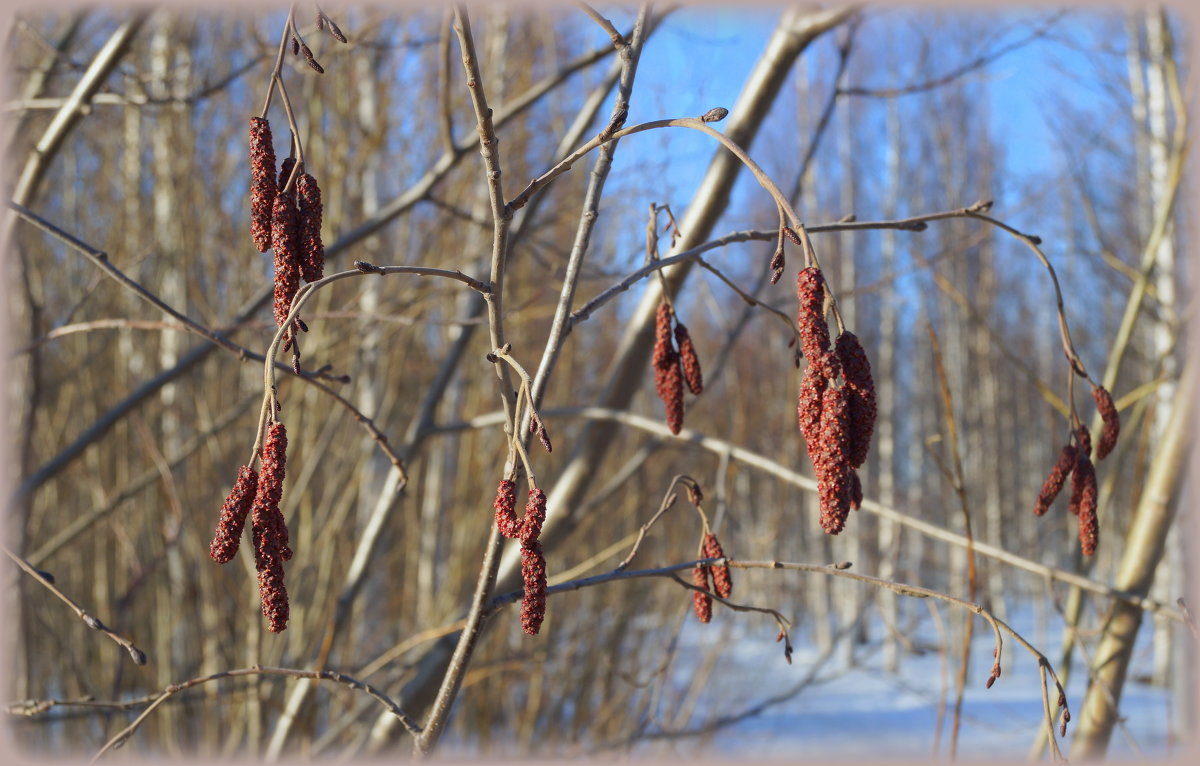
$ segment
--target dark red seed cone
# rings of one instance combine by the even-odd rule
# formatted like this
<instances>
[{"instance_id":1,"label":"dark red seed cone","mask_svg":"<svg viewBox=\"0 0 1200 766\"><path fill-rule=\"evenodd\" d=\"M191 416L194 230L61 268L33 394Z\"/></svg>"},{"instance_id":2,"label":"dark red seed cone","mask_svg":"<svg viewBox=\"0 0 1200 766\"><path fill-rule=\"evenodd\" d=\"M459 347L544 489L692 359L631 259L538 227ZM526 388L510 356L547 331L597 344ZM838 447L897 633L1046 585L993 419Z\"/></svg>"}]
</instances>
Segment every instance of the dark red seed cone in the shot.
<instances>
[{"instance_id":1,"label":"dark red seed cone","mask_svg":"<svg viewBox=\"0 0 1200 766\"><path fill-rule=\"evenodd\" d=\"M321 236L321 228L323 208L320 189L314 177L306 173L299 177L296 184L298 201L300 226L300 260L301 274L305 282L313 282L322 278L324 263L324 248Z\"/></svg>"},{"instance_id":2,"label":"dark red seed cone","mask_svg":"<svg viewBox=\"0 0 1200 766\"><path fill-rule=\"evenodd\" d=\"M279 632L286 629L289 615L288 595L284 583L283 562L291 557L287 527L280 508L285 471L287 439L284 424L277 422L269 426L261 452L262 465L252 511L252 527L263 615L267 617L269 630Z\"/></svg>"},{"instance_id":3,"label":"dark red seed cone","mask_svg":"<svg viewBox=\"0 0 1200 766\"><path fill-rule=\"evenodd\" d=\"M1110 454L1116 443L1120 432L1120 421L1117 409L1110 393L1103 386L1095 386L1092 391L1093 398L1103 421L1103 428L1100 439L1096 449L1096 456L1098 460L1102 460Z\"/></svg>"},{"instance_id":4,"label":"dark red seed cone","mask_svg":"<svg viewBox=\"0 0 1200 766\"><path fill-rule=\"evenodd\" d=\"M300 279L298 211L294 199L287 195L277 195L272 216L272 246L274 250L275 273L274 294L274 314L277 327L282 327L286 321L294 297L299 288Z\"/></svg>"},{"instance_id":5,"label":"dark red seed cone","mask_svg":"<svg viewBox=\"0 0 1200 766\"><path fill-rule=\"evenodd\" d=\"M251 117L249 143L251 171L251 231L254 244L260 252L266 252L271 246L271 222L273 205L277 190L275 184L276 162L270 125L266 119L258 117Z\"/></svg>"},{"instance_id":6,"label":"dark red seed cone","mask_svg":"<svg viewBox=\"0 0 1200 766\"><path fill-rule=\"evenodd\" d=\"M232 489L222 507L218 524L210 545L210 557L217 563L226 563L234 557L238 550L246 519L254 502L258 481L258 474L249 466L242 466Z\"/></svg>"},{"instance_id":7,"label":"dark red seed cone","mask_svg":"<svg viewBox=\"0 0 1200 766\"><path fill-rule=\"evenodd\" d=\"M701 623L710 623L712 616L712 599L708 594L692 590L694 610L698 619ZM709 568L702 565L696 565L693 569L692 577L694 586L707 589L709 585Z\"/></svg>"},{"instance_id":8,"label":"dark red seed cone","mask_svg":"<svg viewBox=\"0 0 1200 766\"><path fill-rule=\"evenodd\" d=\"M699 360L687 328L684 324L677 322L674 329L674 335L679 351L684 380L690 392L694 395L700 395L703 390L703 381L702 372Z\"/></svg>"},{"instance_id":9,"label":"dark red seed cone","mask_svg":"<svg viewBox=\"0 0 1200 766\"><path fill-rule=\"evenodd\" d=\"M652 361L655 375L656 390L665 407L666 423L673 434L678 434L683 425L683 375L680 365L680 357L674 346L672 335L672 321L673 311L665 301L659 305L656 315L656 339Z\"/></svg>"},{"instance_id":10,"label":"dark red seed cone","mask_svg":"<svg viewBox=\"0 0 1200 766\"><path fill-rule=\"evenodd\" d=\"M520 540L524 543L538 539L546 516L546 495L542 489L531 489L528 493L528 499L519 533Z\"/></svg>"},{"instance_id":11,"label":"dark red seed cone","mask_svg":"<svg viewBox=\"0 0 1200 766\"><path fill-rule=\"evenodd\" d=\"M1094 555L1098 541L1099 531L1097 512L1097 484L1094 466L1086 456L1078 464L1075 470L1077 475L1082 475L1080 498L1078 505L1079 527L1079 535L1082 553L1088 556Z\"/></svg>"},{"instance_id":12,"label":"dark red seed cone","mask_svg":"<svg viewBox=\"0 0 1200 766\"><path fill-rule=\"evenodd\" d=\"M837 338L835 346L845 383L848 390L850 457L851 464L855 469L862 466L868 454L877 413L876 393L869 361L858 339L853 333L844 332Z\"/></svg>"},{"instance_id":13,"label":"dark red seed cone","mask_svg":"<svg viewBox=\"0 0 1200 766\"><path fill-rule=\"evenodd\" d=\"M728 598L732 590L732 581L729 565L710 565L710 572L713 584L713 591L722 598ZM724 558L725 554L716 536L711 533L707 533L704 538L703 545L703 557L708 558Z\"/></svg>"},{"instance_id":14,"label":"dark red seed cone","mask_svg":"<svg viewBox=\"0 0 1200 766\"><path fill-rule=\"evenodd\" d=\"M1075 468L1077 456L1077 449L1069 442L1061 451L1058 460L1045 481L1034 508L1034 513L1039 516L1044 515L1060 492L1067 478Z\"/></svg>"},{"instance_id":15,"label":"dark red seed cone","mask_svg":"<svg viewBox=\"0 0 1200 766\"><path fill-rule=\"evenodd\" d=\"M540 542L535 539L522 542L522 575L524 591L521 612L521 622L524 632L530 635L537 635L545 616L547 580L546 573L546 564Z\"/></svg>"},{"instance_id":16,"label":"dark red seed cone","mask_svg":"<svg viewBox=\"0 0 1200 766\"><path fill-rule=\"evenodd\" d=\"M850 509L852 468L849 461L848 446L848 401L844 387L830 387L823 393L822 410L819 439L819 458L814 464L819 496L822 528L829 534L838 534L843 528Z\"/></svg>"},{"instance_id":17,"label":"dark red seed cone","mask_svg":"<svg viewBox=\"0 0 1200 766\"><path fill-rule=\"evenodd\" d=\"M503 536L511 539L519 536L522 526L521 521L515 516L515 504L516 500L515 483L504 478L499 484L494 504L496 525Z\"/></svg>"}]
</instances>

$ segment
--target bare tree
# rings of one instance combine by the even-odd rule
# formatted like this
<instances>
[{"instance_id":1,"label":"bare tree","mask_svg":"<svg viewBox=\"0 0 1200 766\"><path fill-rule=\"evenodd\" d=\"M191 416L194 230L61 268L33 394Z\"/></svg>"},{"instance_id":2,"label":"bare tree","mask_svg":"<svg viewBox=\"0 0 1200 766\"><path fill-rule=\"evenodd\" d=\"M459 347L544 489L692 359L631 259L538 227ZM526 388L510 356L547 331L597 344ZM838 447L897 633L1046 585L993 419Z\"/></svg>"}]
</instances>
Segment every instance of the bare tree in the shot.
<instances>
[{"instance_id":1,"label":"bare tree","mask_svg":"<svg viewBox=\"0 0 1200 766\"><path fill-rule=\"evenodd\" d=\"M772 18L737 84L693 82L671 68L707 51L692 10L578 5L534 16L506 6L399 12L300 4L258 17L93 10L62 19L26 13L11 36L13 185L7 210L15 463L8 546L16 659L9 714L22 748L47 755L128 747L179 755L287 757L379 753L630 754L705 742L862 664L899 676L911 654L938 651L945 669L933 742L955 757L972 747L965 707L1020 663L1036 670L1028 721L1056 759L1074 711L1073 752L1105 753L1143 611L1178 630L1178 580L1150 588L1168 544L1187 441L1190 369L1174 351L1181 334L1176 204L1186 149L1176 50L1164 14L1145 16L1146 57L1118 55L1095 64L1129 71L1130 115L1144 139L1125 148L1098 133L1075 147L1073 175L1012 179L988 104L986 75L1024 45L1070 45L1071 18L1051 13L1010 22L851 6L789 8ZM792 673L769 687L724 689L745 647ZM1050 659L1023 628L1028 608L1062 611L1065 652ZM1138 168L1128 217L1111 225L1113 200L1097 190L1100 152L1114 173ZM1091 685L1080 701L1063 685L1077 654L1090 666ZM678 90L728 97L674 114ZM680 157L696 168L694 185L679 180Z\"/></svg>"}]
</instances>

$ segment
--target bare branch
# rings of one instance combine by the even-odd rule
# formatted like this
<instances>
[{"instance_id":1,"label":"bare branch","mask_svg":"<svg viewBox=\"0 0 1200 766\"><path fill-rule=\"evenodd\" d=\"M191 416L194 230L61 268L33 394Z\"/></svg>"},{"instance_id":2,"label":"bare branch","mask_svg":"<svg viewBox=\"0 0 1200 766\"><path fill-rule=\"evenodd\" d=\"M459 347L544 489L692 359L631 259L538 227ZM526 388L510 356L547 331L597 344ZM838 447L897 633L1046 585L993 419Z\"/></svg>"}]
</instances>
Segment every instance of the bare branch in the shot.
<instances>
[{"instance_id":1,"label":"bare branch","mask_svg":"<svg viewBox=\"0 0 1200 766\"><path fill-rule=\"evenodd\" d=\"M24 571L40 584L49 590L70 607L87 626L102 633L126 650L137 665L145 665L147 661L146 654L129 640L111 630L98 619L90 614L77 603L58 589L49 575L33 566L23 558L4 547L4 552Z\"/></svg>"},{"instance_id":2,"label":"bare branch","mask_svg":"<svg viewBox=\"0 0 1200 766\"><path fill-rule=\"evenodd\" d=\"M275 667L256 666L215 673L167 686L132 723L112 738L90 759L93 763L112 750L118 748L126 742L157 707L184 690L213 681L243 676L262 675L291 677L305 679L333 681L365 693L379 701L413 736L419 735L421 729L402 709L383 692L371 685L344 674L326 670L318 671Z\"/></svg>"}]
</instances>

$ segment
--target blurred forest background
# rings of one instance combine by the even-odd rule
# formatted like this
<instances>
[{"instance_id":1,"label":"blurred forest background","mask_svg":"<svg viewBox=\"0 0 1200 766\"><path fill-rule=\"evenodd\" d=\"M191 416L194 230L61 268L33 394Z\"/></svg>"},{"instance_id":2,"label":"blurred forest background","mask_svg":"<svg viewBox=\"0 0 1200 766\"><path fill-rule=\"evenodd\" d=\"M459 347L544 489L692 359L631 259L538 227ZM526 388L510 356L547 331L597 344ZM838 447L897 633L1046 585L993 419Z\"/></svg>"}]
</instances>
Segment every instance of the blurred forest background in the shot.
<instances>
[{"instance_id":1,"label":"blurred forest background","mask_svg":"<svg viewBox=\"0 0 1200 766\"><path fill-rule=\"evenodd\" d=\"M745 146L810 224L901 219L993 201L990 215L1039 238L1060 279L1073 338L1090 372L1114 393L1124 422L1121 443L1100 465L1100 551L1085 560L1063 500L1041 519L1030 508L1066 437L1066 378L1050 277L1021 242L977 220L949 216L919 231L869 229L812 234L836 298L874 364L881 414L862 482L869 501L834 539L818 526L816 494L794 479L813 475L796 423L797 370L787 328L704 269L691 269L675 300L705 364L706 391L689 403L682 436L666 432L644 343L625 417L601 432L589 407L611 401L618 360L659 285L646 278L571 330L541 405L556 450L533 455L554 514L567 514L546 547L551 584L611 570L624 557L676 473L696 478L726 553L735 559L852 564L852 571L967 596L964 508L977 542L978 602L1062 649L1044 650L1060 675L1084 677L1117 600L1046 577L1043 566L1079 573L1105 587L1118 582L1136 509L1155 499L1173 509L1183 478L1164 453L1185 372L1189 222L1183 216L1188 71L1181 25L1161 11L1084 10L956 13L911 9L662 8L652 10L625 124L735 107L755 62L777 54L781 81ZM10 210L6 290L12 333L7 361L15 487L6 545L150 658L140 667L15 565L6 574L5 624L13 633L8 723L21 750L46 756L98 750L168 684L252 664L340 671L373 684L418 716L441 676L430 658L450 647L475 583L506 451L482 301L455 282L408 277L348 279L319 292L305 313L304 364L351 380L325 383L373 421L404 460L411 480L400 492L390 462L348 409L293 375L279 376L291 446L283 508L292 531L290 629L267 634L248 557L218 568L206 551L221 503L253 442L263 366L198 337ZM273 266L248 237L247 119L261 109L284 13L86 10L20 13L7 37L9 85L4 122L11 199L108 256L110 262L187 317L260 354L274 329L266 299ZM763 700L818 692L798 682L813 668L785 664L770 617L721 608L695 641L690 593L667 579L621 581L552 596L540 636L524 636L514 608L496 615L467 673L444 743L451 754L615 755L665 740L669 753L693 755ZM488 273L492 221L457 40L443 11L329 8L350 43L318 33L305 3L297 15L325 75L289 54L284 69L311 171L324 189L328 274L360 260ZM477 4L471 19L510 194L606 126L620 61L606 32L574 5L536 12ZM375 700L337 684L252 675L201 685L159 707L125 747L140 754L356 756L410 746ZM734 601L775 608L795 622L791 641L828 670L870 663L897 675L917 654L942 653L956 674L967 613L819 574L736 569ZM681 223L720 147L693 131L655 130L620 141L579 278L575 309L643 264L648 206L668 204ZM516 215L505 285L505 327L515 355L533 372L547 337L595 157L590 154ZM1141 630L1154 638L1147 679L1172 700L1154 738L1175 742L1190 724L1188 630L1178 615L1188 571L1179 528L1169 533ZM797 247L779 284L765 282L775 240L732 243L703 256L748 293L794 317ZM694 560L697 520L682 500L646 536L635 569ZM744 171L702 241L736 231L778 227L773 203ZM102 55L113 59L50 154L41 143ZM724 660L734 651L774 670L771 684L740 690ZM803 26L820 17L819 28L786 56L769 50L778 23ZM966 694L983 700L988 656L974 654ZM599 7L623 35L633 27L636 6ZM1041 737L1034 701L1031 725L1010 736L1022 753ZM31 711L16 701L129 703L127 708L63 704ZM948 417L933 369L943 363L954 407ZM927 678L931 693L953 707L953 682ZM281 157L287 128L277 100L270 116ZM948 728L913 738L945 754ZM516 589L509 550L497 592ZM1088 423L1094 410L1084 384L1074 394ZM1008 642L1005 665L1035 661Z\"/></svg>"}]
</instances>

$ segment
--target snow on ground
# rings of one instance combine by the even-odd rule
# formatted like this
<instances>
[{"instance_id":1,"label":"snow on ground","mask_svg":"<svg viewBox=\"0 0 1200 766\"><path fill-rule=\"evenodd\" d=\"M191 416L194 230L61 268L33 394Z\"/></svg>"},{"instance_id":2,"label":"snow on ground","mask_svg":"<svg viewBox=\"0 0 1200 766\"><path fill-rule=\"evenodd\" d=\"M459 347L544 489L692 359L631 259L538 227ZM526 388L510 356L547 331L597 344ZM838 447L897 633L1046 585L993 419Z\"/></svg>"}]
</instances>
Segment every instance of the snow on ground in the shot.
<instances>
[{"instance_id":1,"label":"snow on ground","mask_svg":"<svg viewBox=\"0 0 1200 766\"><path fill-rule=\"evenodd\" d=\"M704 745L703 752L716 758L817 759L830 757L911 760L932 755L943 676L942 659L935 650L921 655L903 654L898 675L883 672L878 645L857 646L854 665L827 659L817 675L821 681L752 717L716 731ZM1006 636L1001 676L990 690L984 685L992 664L993 634L981 619L975 625L970 674L964 700L957 756L963 760L1026 759L1043 718L1041 687L1035 657ZM724 652L697 709L731 714L797 685L820 659L819 652L796 637L792 666L786 665L781 648L760 630L754 635L724 636L717 621L704 627L689 619L681 637L683 648L674 667L683 685L705 649L719 644ZM1178 751L1169 747L1170 699L1168 690L1129 680L1120 701L1125 728L1114 731L1109 753L1113 759L1162 758ZM1053 629L1034 635L1032 616L1018 615L1009 623L1055 663L1058 657L1061 636ZM1077 715L1086 685L1086 673L1078 666L1078 654L1067 684L1068 705ZM950 685L938 756L946 757L957 662L952 655L946 683ZM694 751L696 740L647 743L640 753L684 755ZM1143 625L1129 678L1149 672L1149 630ZM927 623L917 630L921 641L932 642L937 634ZM1059 746L1068 754L1073 727L1071 723ZM731 628L739 633L753 621L739 620ZM699 713L689 725L696 726L705 716Z\"/></svg>"}]
</instances>

